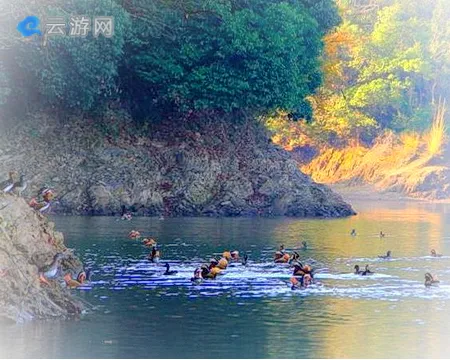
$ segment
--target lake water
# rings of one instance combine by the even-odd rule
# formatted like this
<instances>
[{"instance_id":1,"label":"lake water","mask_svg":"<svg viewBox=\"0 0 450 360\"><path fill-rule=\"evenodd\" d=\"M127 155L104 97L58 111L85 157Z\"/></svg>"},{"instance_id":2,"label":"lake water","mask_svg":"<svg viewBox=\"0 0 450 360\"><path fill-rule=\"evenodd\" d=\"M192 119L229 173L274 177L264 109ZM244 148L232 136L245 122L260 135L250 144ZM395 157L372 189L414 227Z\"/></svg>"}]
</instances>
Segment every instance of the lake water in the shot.
<instances>
[{"instance_id":1,"label":"lake water","mask_svg":"<svg viewBox=\"0 0 450 360\"><path fill-rule=\"evenodd\" d=\"M93 271L92 283L84 288L73 290L73 294L92 304L93 308L76 321L51 321L1 327L0 357L67 358L73 357L166 358L249 358L274 357L304 358L357 357L361 358L449 357L450 353L450 206L438 204L378 202L353 204L359 215L347 219L322 220L243 218L231 219L188 218L159 220L155 218L134 218L131 222L104 217L54 217L58 229L65 233L67 243ZM287 284L292 271L285 265L274 265L271 257L281 242L289 249L299 249L303 240L308 242L310 250L299 250L303 263L312 263L320 283L305 290L292 291ZM189 280L198 265L226 249L236 249L249 255L249 265L231 267L219 279L194 286ZM127 235L133 228L158 239L164 260L160 265L150 263L145 259L149 251L137 241L128 240ZM376 274L370 277L352 275L354 264L369 264ZM437 275L441 281L440 287L425 289L424 273L428 271ZM178 273L174 276L162 276L166 259ZM393 260L379 260L376 256L392 250ZM429 254L431 247L444 254L443 258L431 258ZM356 238L349 235L352 227L358 231ZM387 234L382 240L378 236L380 229Z\"/></svg>"}]
</instances>

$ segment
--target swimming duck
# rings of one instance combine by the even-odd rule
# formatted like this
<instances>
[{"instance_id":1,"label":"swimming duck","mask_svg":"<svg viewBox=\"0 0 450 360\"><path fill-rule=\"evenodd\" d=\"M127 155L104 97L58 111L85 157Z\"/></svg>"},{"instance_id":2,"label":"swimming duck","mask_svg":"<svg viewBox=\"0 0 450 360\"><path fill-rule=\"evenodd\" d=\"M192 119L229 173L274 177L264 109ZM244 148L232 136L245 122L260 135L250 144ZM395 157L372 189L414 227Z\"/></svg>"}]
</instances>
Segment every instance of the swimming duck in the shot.
<instances>
[{"instance_id":1,"label":"swimming duck","mask_svg":"<svg viewBox=\"0 0 450 360\"><path fill-rule=\"evenodd\" d=\"M290 279L291 285L291 290L295 290L301 288L302 286L301 282L302 278L300 281L295 277L293 275Z\"/></svg>"},{"instance_id":2,"label":"swimming duck","mask_svg":"<svg viewBox=\"0 0 450 360\"><path fill-rule=\"evenodd\" d=\"M294 265L293 276L302 276L304 275L303 266L301 263L297 263Z\"/></svg>"},{"instance_id":3,"label":"swimming duck","mask_svg":"<svg viewBox=\"0 0 450 360\"><path fill-rule=\"evenodd\" d=\"M39 269L39 280L43 283L50 285L47 279L54 279L57 275L61 260L64 259L64 255L62 253L58 253L54 255L53 260L50 265L45 266Z\"/></svg>"},{"instance_id":4,"label":"swimming duck","mask_svg":"<svg viewBox=\"0 0 450 360\"><path fill-rule=\"evenodd\" d=\"M210 264L209 268L207 265L203 265L202 268L202 277L205 279L215 279L217 275L219 275L221 271L221 269L216 266L212 266L212 268Z\"/></svg>"},{"instance_id":5,"label":"swimming duck","mask_svg":"<svg viewBox=\"0 0 450 360\"><path fill-rule=\"evenodd\" d=\"M17 174L15 171L11 171L10 173L9 171L9 178L6 180L0 183L0 189L5 193L7 193L12 190L12 189L14 185Z\"/></svg>"},{"instance_id":6,"label":"swimming duck","mask_svg":"<svg viewBox=\"0 0 450 360\"><path fill-rule=\"evenodd\" d=\"M373 272L369 269L369 265L366 265L364 271L360 270L359 264L354 266L355 271L354 273L358 275L366 276L367 275L373 274Z\"/></svg>"},{"instance_id":7,"label":"swimming duck","mask_svg":"<svg viewBox=\"0 0 450 360\"><path fill-rule=\"evenodd\" d=\"M203 280L202 271L202 267L198 268L194 271L194 275L191 279L192 282L197 283L197 284L202 282Z\"/></svg>"},{"instance_id":8,"label":"swimming duck","mask_svg":"<svg viewBox=\"0 0 450 360\"><path fill-rule=\"evenodd\" d=\"M11 190L11 191L19 196L21 196L22 192L27 188L27 183L25 180L25 176L22 174L20 177L19 181L15 183L14 184Z\"/></svg>"},{"instance_id":9,"label":"swimming duck","mask_svg":"<svg viewBox=\"0 0 450 360\"><path fill-rule=\"evenodd\" d=\"M374 273L369 269L369 265L366 265L365 268L365 270L360 274L364 276L369 275Z\"/></svg>"},{"instance_id":10,"label":"swimming duck","mask_svg":"<svg viewBox=\"0 0 450 360\"><path fill-rule=\"evenodd\" d=\"M133 231L130 231L129 235L128 235L130 239L135 240L140 238L141 236L140 232L135 230L131 230Z\"/></svg>"},{"instance_id":11,"label":"swimming duck","mask_svg":"<svg viewBox=\"0 0 450 360\"><path fill-rule=\"evenodd\" d=\"M215 267L217 267L218 263L218 260L214 258L211 258L210 261L210 263L208 267L209 270Z\"/></svg>"},{"instance_id":12,"label":"swimming duck","mask_svg":"<svg viewBox=\"0 0 450 360\"><path fill-rule=\"evenodd\" d=\"M306 241L302 241L302 246L303 244L302 249L303 250L307 250L308 248L307 242Z\"/></svg>"},{"instance_id":13,"label":"swimming duck","mask_svg":"<svg viewBox=\"0 0 450 360\"><path fill-rule=\"evenodd\" d=\"M303 276L306 274L308 274L311 278L313 275L313 271L310 265L306 265L304 266L300 263L296 263L294 266L293 276Z\"/></svg>"},{"instance_id":14,"label":"swimming duck","mask_svg":"<svg viewBox=\"0 0 450 360\"><path fill-rule=\"evenodd\" d=\"M165 264L166 270L163 275L174 275L178 273L178 271L172 270L170 270L170 266L169 263L167 263Z\"/></svg>"},{"instance_id":15,"label":"swimming duck","mask_svg":"<svg viewBox=\"0 0 450 360\"><path fill-rule=\"evenodd\" d=\"M352 229L351 234L349 235L354 236L356 236L357 235L356 230L357 229Z\"/></svg>"},{"instance_id":16,"label":"swimming duck","mask_svg":"<svg viewBox=\"0 0 450 360\"><path fill-rule=\"evenodd\" d=\"M381 230L379 236L381 237L379 238L384 238L385 236L385 235Z\"/></svg>"},{"instance_id":17,"label":"swimming duck","mask_svg":"<svg viewBox=\"0 0 450 360\"><path fill-rule=\"evenodd\" d=\"M433 250L432 248L431 252L431 256L436 257L442 257L442 254L437 254L434 248Z\"/></svg>"},{"instance_id":18,"label":"swimming duck","mask_svg":"<svg viewBox=\"0 0 450 360\"><path fill-rule=\"evenodd\" d=\"M426 273L425 276L425 285L426 287L437 286L437 285L440 281L434 276L430 273Z\"/></svg>"},{"instance_id":19,"label":"swimming duck","mask_svg":"<svg viewBox=\"0 0 450 360\"><path fill-rule=\"evenodd\" d=\"M157 245L156 239L155 241L153 238L146 238L142 240L143 244L144 245L148 247L152 247Z\"/></svg>"},{"instance_id":20,"label":"swimming duck","mask_svg":"<svg viewBox=\"0 0 450 360\"><path fill-rule=\"evenodd\" d=\"M157 247L158 246L153 246L152 250L148 257L152 262L158 263L160 259L161 255L161 253Z\"/></svg>"},{"instance_id":21,"label":"swimming duck","mask_svg":"<svg viewBox=\"0 0 450 360\"><path fill-rule=\"evenodd\" d=\"M281 254L280 252L276 252L274 261L276 262L274 263L288 263L290 261L291 257L288 253Z\"/></svg>"},{"instance_id":22,"label":"swimming duck","mask_svg":"<svg viewBox=\"0 0 450 360\"><path fill-rule=\"evenodd\" d=\"M386 255L382 255L378 256L378 258L385 259L390 259L391 257L391 251L389 251L391 250L387 251Z\"/></svg>"},{"instance_id":23,"label":"swimming duck","mask_svg":"<svg viewBox=\"0 0 450 360\"><path fill-rule=\"evenodd\" d=\"M221 269L224 270L228 267L228 262L226 258L222 257L218 262L217 266Z\"/></svg>"},{"instance_id":24,"label":"swimming duck","mask_svg":"<svg viewBox=\"0 0 450 360\"><path fill-rule=\"evenodd\" d=\"M297 262L300 258L300 256L295 250L292 255L291 255L289 259L289 263Z\"/></svg>"},{"instance_id":25,"label":"swimming duck","mask_svg":"<svg viewBox=\"0 0 450 360\"><path fill-rule=\"evenodd\" d=\"M235 250L233 251L231 251L231 260L238 261L239 259L239 251Z\"/></svg>"},{"instance_id":26,"label":"swimming duck","mask_svg":"<svg viewBox=\"0 0 450 360\"><path fill-rule=\"evenodd\" d=\"M290 278L291 284L291 288L292 290L303 289L301 288L305 289L306 288L311 284L312 280L311 276L309 274L305 274L299 279L293 276Z\"/></svg>"},{"instance_id":27,"label":"swimming duck","mask_svg":"<svg viewBox=\"0 0 450 360\"><path fill-rule=\"evenodd\" d=\"M82 284L86 283L84 282L89 282L91 279L91 273L90 269L86 270L82 270L79 272L78 272L76 280Z\"/></svg>"},{"instance_id":28,"label":"swimming duck","mask_svg":"<svg viewBox=\"0 0 450 360\"><path fill-rule=\"evenodd\" d=\"M247 265L248 260L248 256L249 255L245 254L242 261L242 265L245 266Z\"/></svg>"}]
</instances>

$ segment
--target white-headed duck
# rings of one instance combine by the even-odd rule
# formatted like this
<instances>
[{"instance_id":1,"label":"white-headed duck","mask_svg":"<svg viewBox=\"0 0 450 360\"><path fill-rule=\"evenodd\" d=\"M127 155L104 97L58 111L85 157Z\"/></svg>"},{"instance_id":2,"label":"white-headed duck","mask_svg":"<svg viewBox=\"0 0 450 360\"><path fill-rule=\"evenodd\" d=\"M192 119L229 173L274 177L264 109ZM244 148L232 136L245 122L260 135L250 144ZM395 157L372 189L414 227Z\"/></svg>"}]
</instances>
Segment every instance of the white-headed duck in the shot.
<instances>
[{"instance_id":1,"label":"white-headed duck","mask_svg":"<svg viewBox=\"0 0 450 360\"><path fill-rule=\"evenodd\" d=\"M231 251L231 259L235 261L238 261L239 259L239 251L235 250L233 251Z\"/></svg>"},{"instance_id":2,"label":"white-headed duck","mask_svg":"<svg viewBox=\"0 0 450 360\"><path fill-rule=\"evenodd\" d=\"M391 251L389 251L391 250L387 251L386 255L379 255L378 258L383 259L390 259L391 257Z\"/></svg>"},{"instance_id":3,"label":"white-headed duck","mask_svg":"<svg viewBox=\"0 0 450 360\"><path fill-rule=\"evenodd\" d=\"M352 229L351 233L349 234L352 236L356 236L357 235L356 230L357 229Z\"/></svg>"},{"instance_id":4,"label":"white-headed duck","mask_svg":"<svg viewBox=\"0 0 450 360\"><path fill-rule=\"evenodd\" d=\"M386 234L384 234L381 230L379 236L381 237L379 238L384 238Z\"/></svg>"},{"instance_id":5,"label":"white-headed duck","mask_svg":"<svg viewBox=\"0 0 450 360\"><path fill-rule=\"evenodd\" d=\"M218 263L218 260L214 258L211 258L210 261L210 265L209 263L208 269L213 269L211 268L217 267Z\"/></svg>"},{"instance_id":6,"label":"white-headed duck","mask_svg":"<svg viewBox=\"0 0 450 360\"><path fill-rule=\"evenodd\" d=\"M434 257L441 257L444 255L436 253L436 251L437 250L433 249L431 251L431 256Z\"/></svg>"},{"instance_id":7,"label":"white-headed duck","mask_svg":"<svg viewBox=\"0 0 450 360\"><path fill-rule=\"evenodd\" d=\"M440 281L434 276L430 273L426 273L425 276L425 286L427 287L436 286L438 285Z\"/></svg>"},{"instance_id":8,"label":"white-headed duck","mask_svg":"<svg viewBox=\"0 0 450 360\"><path fill-rule=\"evenodd\" d=\"M195 268L194 275L191 279L192 282L197 283L201 283L203 280L202 272L202 268L201 267L196 269ZM205 270L208 271L208 269Z\"/></svg>"}]
</instances>

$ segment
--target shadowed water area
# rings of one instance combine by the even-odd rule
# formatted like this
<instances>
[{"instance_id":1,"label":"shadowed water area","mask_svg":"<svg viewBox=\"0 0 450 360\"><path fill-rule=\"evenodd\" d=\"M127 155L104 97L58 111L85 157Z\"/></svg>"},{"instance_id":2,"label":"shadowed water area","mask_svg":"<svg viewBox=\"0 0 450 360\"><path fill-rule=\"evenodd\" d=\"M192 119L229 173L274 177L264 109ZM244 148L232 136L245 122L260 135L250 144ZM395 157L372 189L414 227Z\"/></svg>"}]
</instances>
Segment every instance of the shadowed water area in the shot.
<instances>
[{"instance_id":1,"label":"shadowed water area","mask_svg":"<svg viewBox=\"0 0 450 360\"><path fill-rule=\"evenodd\" d=\"M189 218L170 219L140 218L124 221L109 217L54 217L58 230L64 232L67 243L93 272L92 282L81 289L72 290L73 294L94 305L79 321L53 321L1 326L0 357L117 357L124 358L147 357L169 358L186 357L232 358L265 357L325 358L332 357L449 357L450 345L447 339L450 328L450 224L450 205L417 203L361 203L353 204L360 215L345 219L329 220L242 218L231 219ZM316 270L316 284L305 290L292 291L288 285L292 271L288 265L273 264L273 253L282 242L288 250L298 249L303 263L310 263ZM233 264L217 279L194 285L190 282L194 269L214 255L233 249L249 255L248 265ZM132 228L157 239L163 255L161 264L152 264L145 258L150 251L140 243L126 238ZM437 275L441 282L439 288L424 288L424 273L428 271ZM375 274L367 278L352 274L355 263L363 267L368 263ZM178 273L172 276L163 276L166 260ZM377 258L391 249L393 258L387 261ZM445 255L440 258L429 257L432 248ZM301 241L307 241L309 250L301 250ZM357 236L349 236L352 228L356 228ZM378 234L381 230L387 235L381 239Z\"/></svg>"}]
</instances>

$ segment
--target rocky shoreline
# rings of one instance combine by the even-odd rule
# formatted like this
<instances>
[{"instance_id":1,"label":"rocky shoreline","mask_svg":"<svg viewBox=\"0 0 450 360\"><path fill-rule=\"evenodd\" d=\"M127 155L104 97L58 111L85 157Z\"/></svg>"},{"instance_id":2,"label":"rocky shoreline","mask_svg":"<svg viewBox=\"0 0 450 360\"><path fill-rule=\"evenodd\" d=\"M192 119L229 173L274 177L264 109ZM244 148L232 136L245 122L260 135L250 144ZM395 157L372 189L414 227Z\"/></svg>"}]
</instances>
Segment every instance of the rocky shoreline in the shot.
<instances>
[{"instance_id":1,"label":"rocky shoreline","mask_svg":"<svg viewBox=\"0 0 450 360\"><path fill-rule=\"evenodd\" d=\"M40 114L22 122L14 128L7 127L3 133L0 149L0 172L5 174L12 169L25 174L29 185L23 196L30 199L44 184L55 189L58 201L52 204L51 212L63 214L100 215L117 215L123 204L136 215L154 216L262 216L327 217L341 217L355 214L354 210L338 195L330 190L327 186L315 183L306 175L302 173L288 152L271 143L264 129L254 121L235 123L204 118L190 118L183 122L165 122L142 131L124 112L110 111L101 119L67 119L63 121Z\"/></svg>"},{"instance_id":2,"label":"rocky shoreline","mask_svg":"<svg viewBox=\"0 0 450 360\"><path fill-rule=\"evenodd\" d=\"M30 208L24 200L14 195L0 194L0 319L7 319L14 322L24 322L37 319L66 318L76 316L82 312L84 305L72 296L61 279L49 280L49 285L39 283L38 269L51 262L55 254L59 252L66 254L62 264L65 271L82 267L81 262L65 247L62 234L54 230L54 224L49 222L47 218Z\"/></svg>"}]
</instances>

